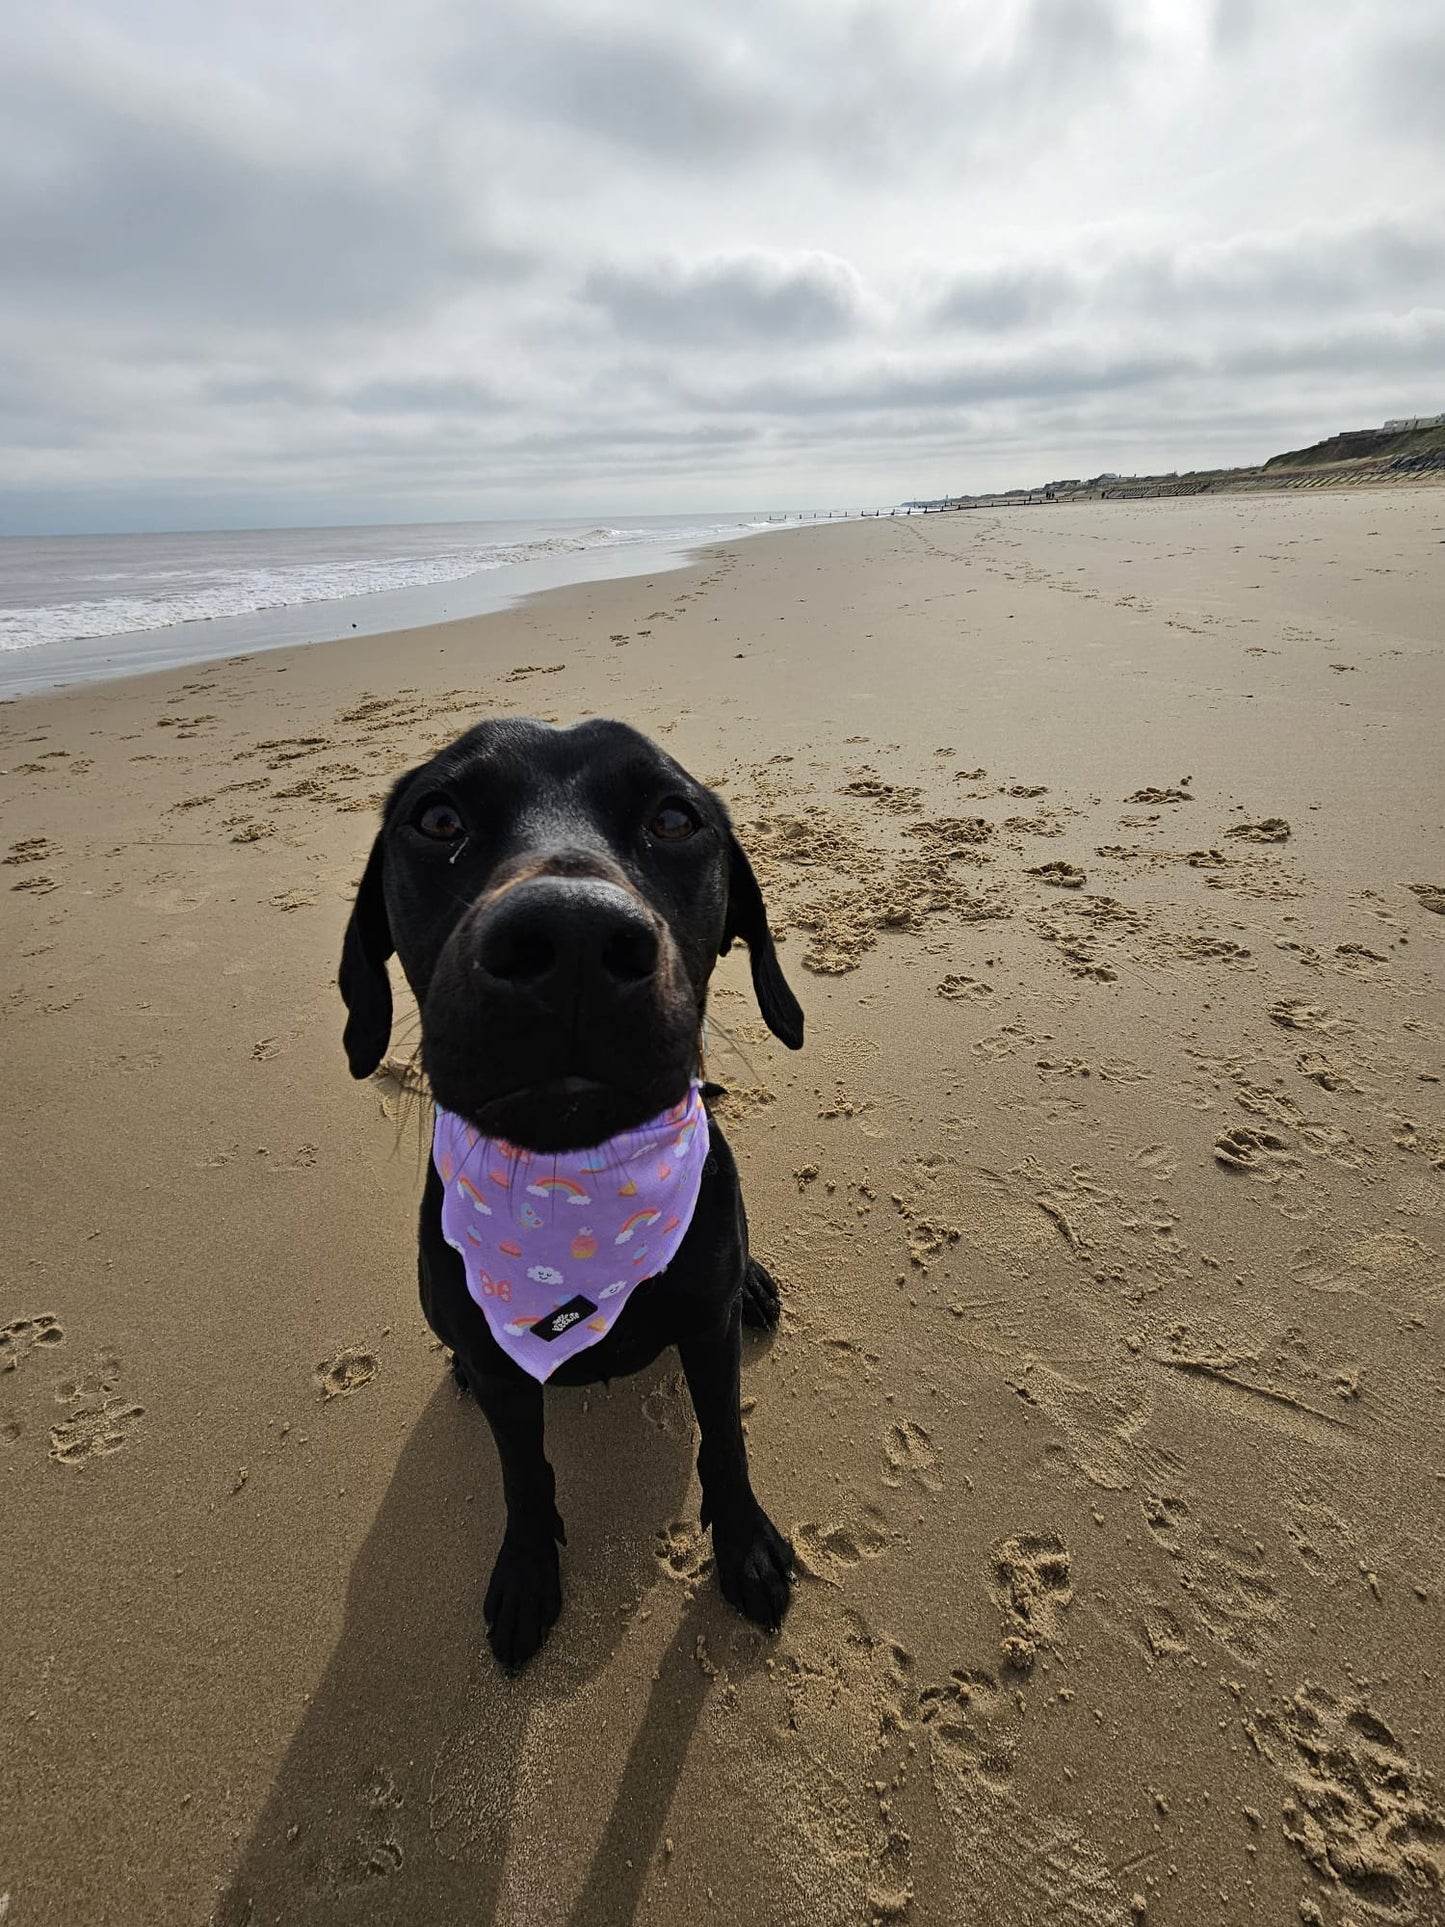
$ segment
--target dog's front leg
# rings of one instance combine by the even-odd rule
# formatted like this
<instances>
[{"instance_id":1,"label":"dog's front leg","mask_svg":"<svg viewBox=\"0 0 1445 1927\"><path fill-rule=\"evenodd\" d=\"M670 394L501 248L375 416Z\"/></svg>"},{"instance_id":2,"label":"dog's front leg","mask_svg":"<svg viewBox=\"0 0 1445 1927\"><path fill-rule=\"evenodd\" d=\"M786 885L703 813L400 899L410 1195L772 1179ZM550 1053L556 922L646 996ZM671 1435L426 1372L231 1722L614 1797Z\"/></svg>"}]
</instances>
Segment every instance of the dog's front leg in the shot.
<instances>
[{"instance_id":1,"label":"dog's front leg","mask_svg":"<svg viewBox=\"0 0 1445 1927\"><path fill-rule=\"evenodd\" d=\"M790 1605L792 1548L766 1514L751 1487L740 1409L740 1308L735 1301L728 1324L715 1333L679 1344L680 1357L701 1431L698 1468L703 1490L702 1523L711 1526L720 1585L726 1600L756 1623L774 1631Z\"/></svg>"},{"instance_id":2,"label":"dog's front leg","mask_svg":"<svg viewBox=\"0 0 1445 1927\"><path fill-rule=\"evenodd\" d=\"M505 1376L466 1376L490 1426L500 1458L507 1515L506 1530L485 1597L484 1610L490 1643L498 1660L511 1671L521 1667L540 1646L560 1612L561 1596L557 1541L565 1542L564 1527L556 1508L554 1471L545 1455L543 1387L529 1376L520 1372Z\"/></svg>"}]
</instances>

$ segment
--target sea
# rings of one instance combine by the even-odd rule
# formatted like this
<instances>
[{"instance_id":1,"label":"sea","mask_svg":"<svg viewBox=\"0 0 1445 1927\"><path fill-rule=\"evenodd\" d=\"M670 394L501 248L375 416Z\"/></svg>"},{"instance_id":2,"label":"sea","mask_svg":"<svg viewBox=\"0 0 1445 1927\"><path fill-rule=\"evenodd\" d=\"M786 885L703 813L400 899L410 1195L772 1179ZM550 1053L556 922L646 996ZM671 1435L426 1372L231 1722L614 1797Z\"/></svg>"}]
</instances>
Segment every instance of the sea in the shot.
<instances>
[{"instance_id":1,"label":"sea","mask_svg":"<svg viewBox=\"0 0 1445 1927\"><path fill-rule=\"evenodd\" d=\"M694 551L709 543L795 526L809 516L720 512L715 515L636 517L614 523L583 519L508 521L183 533L0 538L0 697L301 644L390 631L495 611L543 588L682 567Z\"/></svg>"}]
</instances>

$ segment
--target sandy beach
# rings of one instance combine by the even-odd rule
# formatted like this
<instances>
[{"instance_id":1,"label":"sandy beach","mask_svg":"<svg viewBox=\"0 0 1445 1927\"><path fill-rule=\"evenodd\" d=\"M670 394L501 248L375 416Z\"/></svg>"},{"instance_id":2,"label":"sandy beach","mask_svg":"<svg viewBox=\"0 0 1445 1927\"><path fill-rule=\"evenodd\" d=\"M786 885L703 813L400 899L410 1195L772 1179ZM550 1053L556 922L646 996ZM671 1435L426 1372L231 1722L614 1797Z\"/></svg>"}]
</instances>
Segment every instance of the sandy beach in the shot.
<instances>
[{"instance_id":1,"label":"sandy beach","mask_svg":"<svg viewBox=\"0 0 1445 1927\"><path fill-rule=\"evenodd\" d=\"M1445 1919L1445 802L1445 488L1055 506L814 527L709 550L685 571L555 590L505 614L20 699L0 707L6 1057L0 1427L5 1554L0 1893L6 1927L379 1923L811 1927L1433 1922ZM475 719L501 713L631 720L726 796L757 866L810 1031L796 1058L768 1037L736 955L716 975L710 1060L760 1252L784 1289L780 1331L747 1341L743 1381L756 1489L798 1551L793 1612L769 1640L721 1602L699 1530L691 1411L674 1361L604 1391L551 1393L548 1440L568 1529L564 1614L538 1661L507 1679L486 1650L480 1606L502 1519L493 1448L418 1311L414 1229L428 1126L403 1070L416 1026L399 1026L394 1071L350 1082L334 978L345 914L389 780Z\"/></svg>"}]
</instances>

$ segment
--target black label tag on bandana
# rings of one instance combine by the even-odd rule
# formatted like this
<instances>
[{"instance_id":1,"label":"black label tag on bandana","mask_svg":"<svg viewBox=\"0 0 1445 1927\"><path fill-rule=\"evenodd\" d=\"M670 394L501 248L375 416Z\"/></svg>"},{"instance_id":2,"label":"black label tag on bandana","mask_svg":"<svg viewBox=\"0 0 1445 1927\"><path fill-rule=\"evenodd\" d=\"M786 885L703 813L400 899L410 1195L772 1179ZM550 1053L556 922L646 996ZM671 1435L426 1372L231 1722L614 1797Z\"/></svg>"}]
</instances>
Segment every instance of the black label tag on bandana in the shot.
<instances>
[{"instance_id":1,"label":"black label tag on bandana","mask_svg":"<svg viewBox=\"0 0 1445 1927\"><path fill-rule=\"evenodd\" d=\"M580 1294L529 1327L529 1335L550 1343L570 1330L578 1323L596 1312L597 1306Z\"/></svg>"}]
</instances>

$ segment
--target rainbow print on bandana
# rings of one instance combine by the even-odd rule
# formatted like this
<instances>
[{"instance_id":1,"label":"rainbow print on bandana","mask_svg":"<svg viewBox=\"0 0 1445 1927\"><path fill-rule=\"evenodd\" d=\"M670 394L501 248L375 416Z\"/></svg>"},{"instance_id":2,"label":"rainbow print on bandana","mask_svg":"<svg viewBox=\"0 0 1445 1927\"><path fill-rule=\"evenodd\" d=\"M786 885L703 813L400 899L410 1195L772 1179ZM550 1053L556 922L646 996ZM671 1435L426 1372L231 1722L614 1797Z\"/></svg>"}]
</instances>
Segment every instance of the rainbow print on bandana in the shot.
<instances>
[{"instance_id":1,"label":"rainbow print on bandana","mask_svg":"<svg viewBox=\"0 0 1445 1927\"><path fill-rule=\"evenodd\" d=\"M662 1215L661 1211L653 1207L646 1207L633 1213L625 1222L614 1238L614 1244L619 1246L628 1243L638 1232L659 1221Z\"/></svg>"},{"instance_id":2,"label":"rainbow print on bandana","mask_svg":"<svg viewBox=\"0 0 1445 1927\"><path fill-rule=\"evenodd\" d=\"M528 1185L527 1189L530 1194L539 1198L560 1194L569 1204L581 1206L591 1203L590 1196L576 1180L562 1175L553 1175Z\"/></svg>"},{"instance_id":3,"label":"rainbow print on bandana","mask_svg":"<svg viewBox=\"0 0 1445 1927\"><path fill-rule=\"evenodd\" d=\"M458 1189L471 1205L473 1210L485 1215L491 1215L491 1208L469 1178L463 1174L457 1180Z\"/></svg>"},{"instance_id":4,"label":"rainbow print on bandana","mask_svg":"<svg viewBox=\"0 0 1445 1927\"><path fill-rule=\"evenodd\" d=\"M437 1110L432 1158L443 1185L440 1229L461 1260L469 1296L481 1311L492 1340L511 1362L543 1383L564 1363L592 1346L607 1344L637 1286L666 1272L691 1225L708 1156L708 1123L698 1084L678 1106L601 1144L560 1154L534 1152L484 1135L454 1113Z\"/></svg>"}]
</instances>

